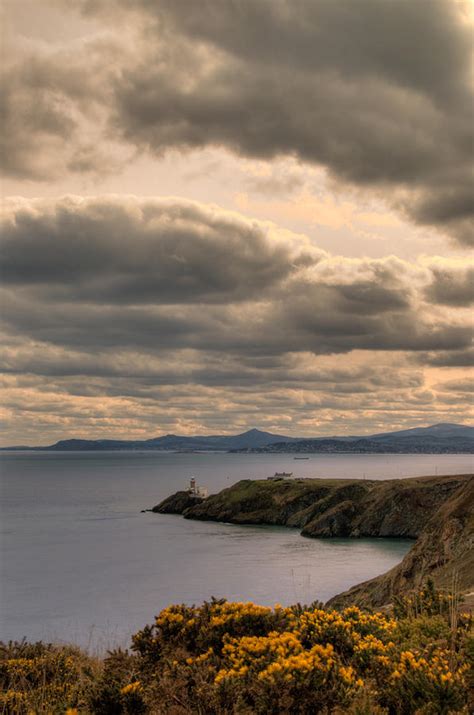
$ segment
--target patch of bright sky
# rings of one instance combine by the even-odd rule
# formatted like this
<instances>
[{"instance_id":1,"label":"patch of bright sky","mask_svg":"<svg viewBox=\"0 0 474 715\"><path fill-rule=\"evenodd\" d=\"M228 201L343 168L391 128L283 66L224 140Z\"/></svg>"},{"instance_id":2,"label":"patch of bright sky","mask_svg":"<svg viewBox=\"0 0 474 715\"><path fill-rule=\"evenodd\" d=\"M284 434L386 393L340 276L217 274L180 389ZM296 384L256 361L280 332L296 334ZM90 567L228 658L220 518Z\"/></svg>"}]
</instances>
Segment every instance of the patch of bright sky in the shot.
<instances>
[{"instance_id":1,"label":"patch of bright sky","mask_svg":"<svg viewBox=\"0 0 474 715\"><path fill-rule=\"evenodd\" d=\"M5 195L21 195L27 197L51 197L70 193L88 195L112 193L145 196L179 196L207 203L213 203L258 219L272 221L284 228L308 235L318 246L332 253L353 257L366 256L379 257L393 253L405 259L414 259L423 254L457 255L462 253L433 230L414 226L387 208L381 200L365 197L358 192L338 189L330 184L323 170L298 164L293 159L280 159L269 162L263 162L240 159L221 149L207 149L188 153L172 151L163 157L139 156L122 164L122 170L97 177L80 174L70 174L55 181L46 182L5 180L3 190Z\"/></svg>"}]
</instances>

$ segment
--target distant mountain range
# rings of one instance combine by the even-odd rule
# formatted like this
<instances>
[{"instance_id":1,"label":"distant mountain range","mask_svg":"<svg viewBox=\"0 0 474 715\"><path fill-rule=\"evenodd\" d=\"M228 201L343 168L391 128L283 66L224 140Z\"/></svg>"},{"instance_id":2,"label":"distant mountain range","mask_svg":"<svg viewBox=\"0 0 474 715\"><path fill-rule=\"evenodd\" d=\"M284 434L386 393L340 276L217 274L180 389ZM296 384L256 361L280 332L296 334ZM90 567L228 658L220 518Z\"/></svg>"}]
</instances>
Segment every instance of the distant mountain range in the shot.
<instances>
[{"instance_id":1,"label":"distant mountain range","mask_svg":"<svg viewBox=\"0 0 474 715\"><path fill-rule=\"evenodd\" d=\"M233 436L218 435L204 436L180 436L171 434L146 440L94 440L74 439L62 440L52 445L44 447L31 447L21 446L1 448L5 450L68 451L146 450L195 451L207 450L240 452L271 453L285 452L296 453L344 452L365 453L474 453L474 427L460 424L444 423L426 427L374 434L367 436L358 436L322 438L296 438L273 434L255 429Z\"/></svg>"},{"instance_id":2,"label":"distant mountain range","mask_svg":"<svg viewBox=\"0 0 474 715\"><path fill-rule=\"evenodd\" d=\"M409 454L417 453L436 454L445 454L467 453L474 454L474 439L460 438L452 438L430 439L420 438L380 440L369 439L351 440L324 439L302 440L297 443L279 443L255 449L242 449L231 451L262 453L293 453L297 454L326 453L352 453Z\"/></svg>"},{"instance_id":3,"label":"distant mountain range","mask_svg":"<svg viewBox=\"0 0 474 715\"><path fill-rule=\"evenodd\" d=\"M450 423L442 423L426 427L381 433L363 437L359 436L306 439L299 439L295 441L289 441L275 442L266 446L239 451L283 453L333 453L337 452L366 453L474 453L474 427Z\"/></svg>"},{"instance_id":4,"label":"distant mountain range","mask_svg":"<svg viewBox=\"0 0 474 715\"><path fill-rule=\"evenodd\" d=\"M74 439L62 440L52 445L45 447L13 447L4 449L24 450L31 449L45 451L93 451L116 450L165 450L180 451L215 450L224 451L257 448L270 445L276 442L291 442L295 438L263 432L257 429L252 429L242 434L231 436L218 435L202 436L182 436L170 434L146 440L114 440L106 439L96 440Z\"/></svg>"}]
</instances>

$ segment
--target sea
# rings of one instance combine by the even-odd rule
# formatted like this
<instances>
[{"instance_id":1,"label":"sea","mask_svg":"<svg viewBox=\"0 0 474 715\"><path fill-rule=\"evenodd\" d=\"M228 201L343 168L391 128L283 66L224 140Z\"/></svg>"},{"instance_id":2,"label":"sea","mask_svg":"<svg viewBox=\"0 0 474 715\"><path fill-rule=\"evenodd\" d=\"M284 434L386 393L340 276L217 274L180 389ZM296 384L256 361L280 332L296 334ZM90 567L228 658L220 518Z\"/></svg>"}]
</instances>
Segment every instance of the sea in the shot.
<instances>
[{"instance_id":1,"label":"sea","mask_svg":"<svg viewBox=\"0 0 474 715\"><path fill-rule=\"evenodd\" d=\"M473 455L313 455L307 460L296 460L289 454L174 453L129 451L117 452L24 452L1 453L0 592L0 641L21 640L73 643L99 654L117 646L129 647L131 635L153 620L156 613L171 603L197 604L214 596L269 605L323 601L359 582L378 575L400 562L412 543L404 539L306 539L297 530L283 527L243 526L185 520L181 516L141 513L176 491L186 488L192 475L212 494L245 478L264 479L278 471L293 472L295 477L317 477L374 479L473 472Z\"/></svg>"}]
</instances>

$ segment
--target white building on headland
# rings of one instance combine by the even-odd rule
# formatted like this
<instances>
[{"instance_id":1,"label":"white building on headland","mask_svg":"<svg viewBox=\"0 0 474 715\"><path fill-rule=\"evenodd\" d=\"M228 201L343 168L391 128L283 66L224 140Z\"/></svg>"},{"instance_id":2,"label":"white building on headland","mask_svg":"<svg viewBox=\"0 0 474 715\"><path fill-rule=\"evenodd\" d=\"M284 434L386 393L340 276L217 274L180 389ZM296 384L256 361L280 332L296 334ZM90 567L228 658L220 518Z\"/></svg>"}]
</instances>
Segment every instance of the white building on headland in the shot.
<instances>
[{"instance_id":1,"label":"white building on headland","mask_svg":"<svg viewBox=\"0 0 474 715\"><path fill-rule=\"evenodd\" d=\"M205 498L208 496L208 492L206 488L197 485L196 479L193 475L190 479L190 484L188 489L188 493L192 496L198 498Z\"/></svg>"},{"instance_id":2,"label":"white building on headland","mask_svg":"<svg viewBox=\"0 0 474 715\"><path fill-rule=\"evenodd\" d=\"M293 472L275 472L274 476L267 477L267 480L274 481L291 478L293 476Z\"/></svg>"}]
</instances>

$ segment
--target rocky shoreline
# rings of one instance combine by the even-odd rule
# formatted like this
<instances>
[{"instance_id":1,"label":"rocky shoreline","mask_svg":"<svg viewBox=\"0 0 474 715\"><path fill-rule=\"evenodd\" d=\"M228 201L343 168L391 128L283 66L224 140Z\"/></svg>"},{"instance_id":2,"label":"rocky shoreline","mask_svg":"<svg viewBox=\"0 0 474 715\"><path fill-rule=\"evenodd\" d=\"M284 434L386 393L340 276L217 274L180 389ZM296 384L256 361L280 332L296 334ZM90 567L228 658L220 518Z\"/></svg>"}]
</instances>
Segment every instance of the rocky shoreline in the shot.
<instances>
[{"instance_id":1,"label":"rocky shoreline","mask_svg":"<svg viewBox=\"0 0 474 715\"><path fill-rule=\"evenodd\" d=\"M455 580L457 589L465 592L474 590L474 474L383 480L304 479L271 481L267 480L243 480L217 494L202 499L181 490L151 509L157 513L180 514L189 519L245 524L279 525L299 528L303 536L314 538L347 537L402 537L417 540L402 562L390 571L370 581L358 585L331 600L331 604L341 606L347 603L375 606L382 606L392 601L393 597L417 587L428 578L432 578L439 587L450 587Z\"/></svg>"}]
</instances>

